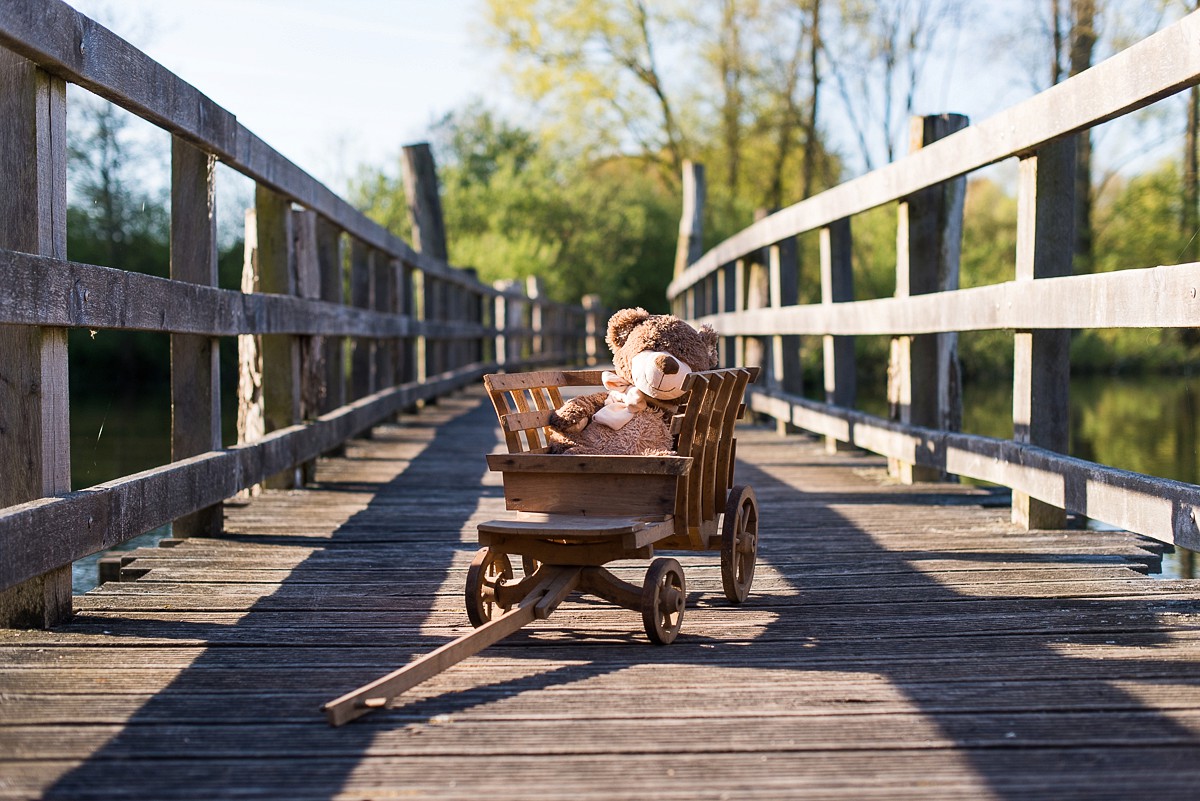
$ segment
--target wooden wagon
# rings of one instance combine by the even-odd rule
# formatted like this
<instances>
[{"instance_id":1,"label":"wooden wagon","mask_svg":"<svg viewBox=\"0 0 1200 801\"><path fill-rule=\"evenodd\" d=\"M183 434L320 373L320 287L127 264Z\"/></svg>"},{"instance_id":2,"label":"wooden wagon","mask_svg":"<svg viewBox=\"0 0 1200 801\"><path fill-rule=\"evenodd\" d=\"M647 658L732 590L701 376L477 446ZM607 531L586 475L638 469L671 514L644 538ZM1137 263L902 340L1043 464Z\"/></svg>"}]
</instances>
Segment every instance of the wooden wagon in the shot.
<instances>
[{"instance_id":1,"label":"wooden wagon","mask_svg":"<svg viewBox=\"0 0 1200 801\"><path fill-rule=\"evenodd\" d=\"M506 441L508 453L487 455L490 470L502 472L506 505L516 515L479 524L478 536L481 546L468 571L465 590L466 610L474 630L392 673L324 705L329 722L338 726L387 703L394 697L532 622L549 616L573 591L586 592L641 613L646 634L654 644L670 644L680 631L687 594L684 574L678 560L654 555L661 550L720 551L723 591L730 602L740 604L749 594L757 556L758 506L752 487L734 484L735 443L733 425L744 414L743 391L757 376L758 368L730 368L693 373L686 378L684 397L671 425L677 456L585 456L548 454L546 428L551 412L563 404L563 389L599 389L601 371L549 371L485 376L485 383ZM641 587L622 580L604 567L610 561L653 558ZM512 557L520 557L522 577L516 578Z\"/></svg>"}]
</instances>

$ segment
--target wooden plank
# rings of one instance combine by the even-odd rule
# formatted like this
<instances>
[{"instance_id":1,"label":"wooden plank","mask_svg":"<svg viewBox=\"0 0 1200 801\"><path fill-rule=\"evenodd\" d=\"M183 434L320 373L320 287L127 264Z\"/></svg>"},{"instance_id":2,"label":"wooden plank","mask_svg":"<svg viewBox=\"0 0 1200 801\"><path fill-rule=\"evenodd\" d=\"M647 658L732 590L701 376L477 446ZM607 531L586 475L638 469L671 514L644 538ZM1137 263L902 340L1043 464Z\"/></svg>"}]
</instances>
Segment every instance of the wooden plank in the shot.
<instances>
[{"instance_id":1,"label":"wooden plank","mask_svg":"<svg viewBox=\"0 0 1200 801\"><path fill-rule=\"evenodd\" d=\"M175 136L172 140L170 266L171 279L213 287L217 284L217 245L215 189L215 158ZM219 349L216 339L200 335L175 334L171 338L171 457L174 461L222 448ZM220 531L222 520L220 507L212 506L173 521L172 536L212 535Z\"/></svg>"},{"instance_id":2,"label":"wooden plank","mask_svg":"<svg viewBox=\"0 0 1200 801\"><path fill-rule=\"evenodd\" d=\"M0 246L62 259L66 253L66 166L67 162L65 84L21 58L0 48L0 175L4 175L5 189L0 194ZM0 326L0 465L0 507L16 504L70 490L70 464L67 336L64 329ZM71 568L51 529L38 532L41 547L58 553L53 563L23 576L29 581L0 593L0 626L49 627L65 621L71 617Z\"/></svg>"},{"instance_id":3,"label":"wooden plank","mask_svg":"<svg viewBox=\"0 0 1200 801\"><path fill-rule=\"evenodd\" d=\"M820 229L821 309L831 309L836 304L852 304L854 296L853 281L851 223L846 217ZM851 337L826 335L822 341L825 396L825 403L852 409L857 399L857 373L854 341ZM826 448L837 450L837 440L826 438Z\"/></svg>"},{"instance_id":4,"label":"wooden plank","mask_svg":"<svg viewBox=\"0 0 1200 801\"><path fill-rule=\"evenodd\" d=\"M584 515L622 515L671 514L674 510L676 478L670 475L627 473L590 474L586 473L505 472L504 485L506 506L509 510Z\"/></svg>"},{"instance_id":5,"label":"wooden plank","mask_svg":"<svg viewBox=\"0 0 1200 801\"><path fill-rule=\"evenodd\" d=\"M283 470L317 457L352 436L419 400L436 397L479 379L483 368L468 367L430 382L408 384L367 397L323 416L309 424L280 429L255 442L242 444L220 452L204 454L83 490L0 509L0 588L6 588L59 566L113 546L191 512L212 505ZM57 541L46 541L44 531L60 532Z\"/></svg>"},{"instance_id":6,"label":"wooden plank","mask_svg":"<svg viewBox=\"0 0 1200 801\"><path fill-rule=\"evenodd\" d=\"M710 250L667 287L670 299L728 263L784 239L818 229L840 219L898 200L919 190L965 174L1005 159L1029 153L1052 141L1148 105L1195 83L1200 74L1200 54L1188 44L1200 37L1200 17L1190 15L1099 64L1007 110L880 169L784 209L747 228Z\"/></svg>"},{"instance_id":7,"label":"wooden plank","mask_svg":"<svg viewBox=\"0 0 1200 801\"><path fill-rule=\"evenodd\" d=\"M524 472L551 473L559 474L574 473L590 475L626 474L676 476L688 474L693 461L690 457L673 456L595 455L578 456L567 454L487 454L486 459L490 470L508 473Z\"/></svg>"},{"instance_id":8,"label":"wooden plank","mask_svg":"<svg viewBox=\"0 0 1200 801\"><path fill-rule=\"evenodd\" d=\"M1017 329L1189 327L1200 309L1200 301L1190 293L1200 278L1200 264L1185 264L1018 282L1008 282L927 296L859 301L826 308L819 305L757 310L754 314L703 315L694 322L722 326L721 330L746 335L790 334L847 336Z\"/></svg>"},{"instance_id":9,"label":"wooden plank","mask_svg":"<svg viewBox=\"0 0 1200 801\"><path fill-rule=\"evenodd\" d=\"M1196 521L1200 519L1200 486L1138 474L1085 461L1016 442L966 434L942 432L886 421L863 413L829 407L807 400L756 389L751 396L751 408L766 414L787 413L790 423L827 436L836 436L880 455L922 463L959 475L1007 486L1044 502L1164 542L1200 549L1200 535Z\"/></svg>"},{"instance_id":10,"label":"wooden plank","mask_svg":"<svg viewBox=\"0 0 1200 801\"><path fill-rule=\"evenodd\" d=\"M1041 278L1067 276L1072 273L1075 221L1076 147L1073 137L1052 144L1021 160L1019 173L1016 281L1029 283ZM1064 453L1068 450L1070 410L1069 403L1069 366L1070 330L1030 331L1017 330L1014 335L1013 440ZM1062 528L1065 524L1065 512L1019 492L1012 499L1013 521L1027 528Z\"/></svg>"}]
</instances>

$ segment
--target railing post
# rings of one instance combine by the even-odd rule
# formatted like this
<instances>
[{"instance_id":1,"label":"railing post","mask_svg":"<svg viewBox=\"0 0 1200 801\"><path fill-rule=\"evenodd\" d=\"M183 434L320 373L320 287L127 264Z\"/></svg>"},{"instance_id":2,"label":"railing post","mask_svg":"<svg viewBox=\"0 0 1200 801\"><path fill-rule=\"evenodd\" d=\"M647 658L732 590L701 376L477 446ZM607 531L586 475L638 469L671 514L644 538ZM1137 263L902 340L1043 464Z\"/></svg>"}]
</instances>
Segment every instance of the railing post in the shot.
<instances>
[{"instance_id":1,"label":"railing post","mask_svg":"<svg viewBox=\"0 0 1200 801\"><path fill-rule=\"evenodd\" d=\"M0 138L0 247L66 259L66 95L65 82L6 50L0 48L0 115L6 134ZM0 465L0 508L70 491L70 468L67 330L0 324ZM0 592L0 627L47 628L69 620L72 613L72 566L68 564Z\"/></svg>"},{"instance_id":2,"label":"railing post","mask_svg":"<svg viewBox=\"0 0 1200 801\"><path fill-rule=\"evenodd\" d=\"M526 280L526 294L530 301L531 353L532 358L539 361L544 352L545 334L543 327L545 322L544 299L544 282L539 276L528 276Z\"/></svg>"},{"instance_id":3,"label":"railing post","mask_svg":"<svg viewBox=\"0 0 1200 801\"><path fill-rule=\"evenodd\" d=\"M238 352L238 409L237 426L238 444L244 444L260 440L265 435L262 377L263 362L260 336L247 334L237 336ZM256 208L250 208L245 210L244 223L244 254L240 290L247 294L260 291L257 268L258 233ZM261 484L245 488L244 494L251 496L257 495L261 490Z\"/></svg>"},{"instance_id":4,"label":"railing post","mask_svg":"<svg viewBox=\"0 0 1200 801\"><path fill-rule=\"evenodd\" d=\"M679 277L688 266L698 260L702 254L703 213L706 195L704 165L687 160L683 162L682 179L682 207L673 277Z\"/></svg>"},{"instance_id":5,"label":"railing post","mask_svg":"<svg viewBox=\"0 0 1200 801\"><path fill-rule=\"evenodd\" d=\"M443 262L447 261L447 246L435 163L429 146L426 142L403 146L403 176L414 249Z\"/></svg>"},{"instance_id":6,"label":"railing post","mask_svg":"<svg viewBox=\"0 0 1200 801\"><path fill-rule=\"evenodd\" d=\"M852 244L850 219L843 218L820 230L820 264L822 305L853 301L854 297L852 266ZM855 344L853 336L824 336L822 340L823 348L823 371L826 403L845 408L854 408L857 398ZM827 452L833 453L851 445L827 436L825 442Z\"/></svg>"},{"instance_id":7,"label":"railing post","mask_svg":"<svg viewBox=\"0 0 1200 801\"><path fill-rule=\"evenodd\" d=\"M338 228L323 217L318 216L316 222L316 241L318 268L320 275L320 296L323 301L340 305L344 303L344 276L342 239ZM324 373L320 412L327 413L347 403L344 368L344 337L328 336L324 338Z\"/></svg>"},{"instance_id":8,"label":"railing post","mask_svg":"<svg viewBox=\"0 0 1200 801\"><path fill-rule=\"evenodd\" d=\"M217 286L217 254L215 188L215 158L176 136L172 140L171 209L170 216L170 274L172 279L210 286ZM219 385L219 347L216 339L200 335L172 334L170 340L172 462L222 448ZM175 520L172 526L172 537L212 536L220 532L223 524L222 506L216 505Z\"/></svg>"},{"instance_id":9,"label":"railing post","mask_svg":"<svg viewBox=\"0 0 1200 801\"><path fill-rule=\"evenodd\" d=\"M747 312L768 307L771 301L770 294L770 279L767 262L769 257L768 248L753 252L745 266L745 280L746 284L743 309ZM743 338L741 366L753 366L764 368L766 362L773 362L771 355L771 347L773 340L766 337L752 336ZM766 217L769 212L765 209L757 209L754 216L756 222Z\"/></svg>"},{"instance_id":10,"label":"railing post","mask_svg":"<svg viewBox=\"0 0 1200 801\"><path fill-rule=\"evenodd\" d=\"M585 348L586 364L590 367L595 366L601 362L600 355L605 352L604 343L606 321L600 319L601 309L601 300L599 294L588 294L581 299L585 312Z\"/></svg>"},{"instance_id":11,"label":"railing post","mask_svg":"<svg viewBox=\"0 0 1200 801\"><path fill-rule=\"evenodd\" d=\"M362 240L352 236L350 250L350 283L351 305L357 308L370 309L374 307L375 279L373 250ZM375 340L368 338L358 337L353 340L350 375L351 399L356 401L376 391L374 350Z\"/></svg>"},{"instance_id":12,"label":"railing post","mask_svg":"<svg viewBox=\"0 0 1200 801\"><path fill-rule=\"evenodd\" d=\"M373 306L374 310L381 313L394 313L396 308L396 284L394 262L385 252L375 251L372 265L374 283ZM378 391L394 386L396 382L395 367L395 349L394 340L381 338L375 341L374 358L374 390Z\"/></svg>"},{"instance_id":13,"label":"railing post","mask_svg":"<svg viewBox=\"0 0 1200 801\"><path fill-rule=\"evenodd\" d=\"M964 176L921 190L899 203L896 297L902 297L958 289L965 182ZM893 338L888 393L892 417L904 423L955 432L961 428L961 382L957 352L957 333L934 334ZM968 119L964 115L947 114L914 118L911 122L911 150L919 149L968 126ZM946 479L947 475L941 469L890 460L889 470L904 483Z\"/></svg>"},{"instance_id":14,"label":"railing post","mask_svg":"<svg viewBox=\"0 0 1200 801\"><path fill-rule=\"evenodd\" d=\"M772 245L768 250L768 267L770 290L770 307L777 308L798 304L799 297L799 264L797 242L794 237ZM772 339L771 387L797 397L803 395L803 370L800 337L795 335L775 335ZM782 420L777 420L777 432L782 434L794 429L793 425Z\"/></svg>"},{"instance_id":15,"label":"railing post","mask_svg":"<svg viewBox=\"0 0 1200 801\"><path fill-rule=\"evenodd\" d=\"M509 332L512 327L512 306L507 294L515 285L515 281L504 279L495 281L493 285L497 293L494 300L495 354L497 365L502 368L507 368L514 360L512 356L512 336Z\"/></svg>"},{"instance_id":16,"label":"railing post","mask_svg":"<svg viewBox=\"0 0 1200 801\"><path fill-rule=\"evenodd\" d=\"M322 291L317 238L317 215L315 211L304 209L293 209L291 215L293 252L291 261L294 271L295 295L307 299L318 299ZM297 338L299 354L299 407L300 419L306 421L313 419L319 415L323 391L324 367L324 346L321 336L301 336ZM316 460L311 460L300 466L299 480L302 485L316 479Z\"/></svg>"},{"instance_id":17,"label":"railing post","mask_svg":"<svg viewBox=\"0 0 1200 801\"><path fill-rule=\"evenodd\" d=\"M257 244L256 256L259 292L293 296L298 288L293 269L293 243L291 200L260 184L256 189L256 210ZM289 335L265 335L261 337L263 414L266 434L301 422L300 369L300 345L298 337ZM293 488L300 483L299 467L295 467L267 479L266 486L282 489Z\"/></svg>"},{"instance_id":18,"label":"railing post","mask_svg":"<svg viewBox=\"0 0 1200 801\"><path fill-rule=\"evenodd\" d=\"M1036 153L1021 159L1019 167L1016 281L1071 275L1074 237L1074 204L1077 138L1068 136L1040 148ZM1015 331L1014 354L1013 440L1063 453L1067 452L1069 425L1069 356L1070 332L1065 330ZM1012 521L1027 529L1056 529L1065 527L1065 511L1016 491L1012 493Z\"/></svg>"}]
</instances>

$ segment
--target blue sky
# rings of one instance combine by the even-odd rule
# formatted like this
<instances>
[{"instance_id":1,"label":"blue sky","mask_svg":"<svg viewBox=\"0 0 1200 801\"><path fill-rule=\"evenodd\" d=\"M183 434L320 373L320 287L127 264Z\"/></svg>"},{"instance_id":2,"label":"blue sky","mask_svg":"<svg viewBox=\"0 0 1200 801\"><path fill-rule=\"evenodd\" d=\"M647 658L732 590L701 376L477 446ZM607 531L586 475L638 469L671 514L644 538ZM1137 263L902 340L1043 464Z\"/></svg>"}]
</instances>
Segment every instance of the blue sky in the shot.
<instances>
[{"instance_id":1,"label":"blue sky","mask_svg":"<svg viewBox=\"0 0 1200 801\"><path fill-rule=\"evenodd\" d=\"M381 164L397 154L401 145L422 139L431 122L474 97L494 98L504 92L496 54L479 45L480 0L345 0L336 4L323 0L68 0L69 4L106 25L238 117L240 122L275 148L336 191L344 190L345 180L358 163Z\"/></svg>"}]
</instances>

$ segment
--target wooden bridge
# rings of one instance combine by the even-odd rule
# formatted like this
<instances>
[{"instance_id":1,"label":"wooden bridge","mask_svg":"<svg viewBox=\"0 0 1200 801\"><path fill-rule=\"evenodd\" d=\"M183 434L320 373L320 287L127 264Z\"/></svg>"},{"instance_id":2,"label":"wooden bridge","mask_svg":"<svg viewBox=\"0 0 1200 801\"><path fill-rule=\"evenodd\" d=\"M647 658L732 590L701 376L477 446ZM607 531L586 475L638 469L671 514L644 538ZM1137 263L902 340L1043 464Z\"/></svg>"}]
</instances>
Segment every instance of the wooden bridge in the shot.
<instances>
[{"instance_id":1,"label":"wooden bridge","mask_svg":"<svg viewBox=\"0 0 1200 801\"><path fill-rule=\"evenodd\" d=\"M761 361L766 375L750 402L761 418L738 429L739 482L754 485L762 511L760 565L751 602L735 608L723 600L716 560L688 555L689 603L683 635L666 649L647 645L635 614L583 599L411 692L403 704L337 730L320 716L320 703L430 650L467 628L461 591L478 521L503 514L498 482L482 458L503 443L477 378L487 371L596 360L596 309L550 304L534 292L485 285L438 254L437 213L416 196L418 251L370 222L146 55L56 0L3 0L0 12L0 476L0 696L0 798L735 798L1195 798L1200 778L1200 584L1148 578L1170 544L1199 548L1200 488L1065 457L1066 333L1073 328L1192 326L1200 316L1200 264L1070 277L1071 135L1200 82L1200 16L1193 15L1095 68L979 126L949 116L922 124L920 149L902 161L772 215L691 262L669 289L675 312L727 334L726 361ZM65 251L65 81L112 100L173 134L171 279L67 261ZM174 461L139 474L72 492L68 471L67 328L165 331L172 339ZM1020 160L1020 236L1011 283L958 290L955 238L965 174L1010 157ZM958 433L956 333L1014 329L1014 437L1003 441ZM216 288L212 188L218 159L258 182L246 292ZM848 250L853 215L895 201L900 219L897 298L855 302ZM892 420L855 410L853 336L892 337ZM239 445L221 448L215 341L238 336L249 366ZM96 591L70 597L71 563L174 520L170 545L128 552ZM796 237L820 237L822 305L796 306ZM804 398L800 385L798 336L823 337L826 404ZM942 481L947 474L983 479L994 489ZM1084 515L1114 530L1069 528ZM415 188L423 154L411 151Z\"/></svg>"}]
</instances>

